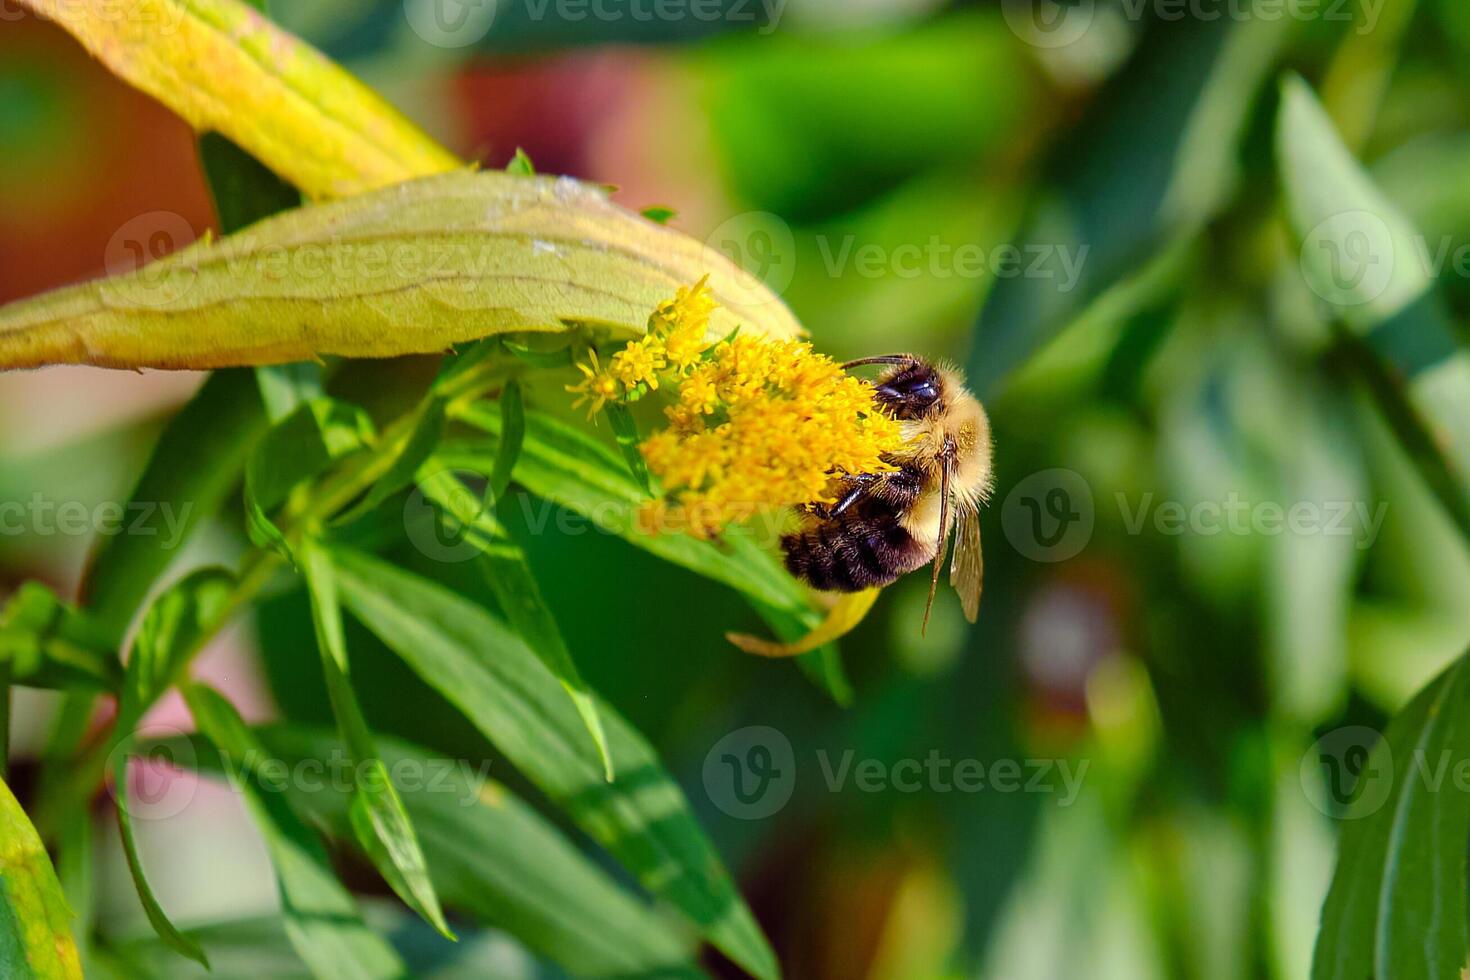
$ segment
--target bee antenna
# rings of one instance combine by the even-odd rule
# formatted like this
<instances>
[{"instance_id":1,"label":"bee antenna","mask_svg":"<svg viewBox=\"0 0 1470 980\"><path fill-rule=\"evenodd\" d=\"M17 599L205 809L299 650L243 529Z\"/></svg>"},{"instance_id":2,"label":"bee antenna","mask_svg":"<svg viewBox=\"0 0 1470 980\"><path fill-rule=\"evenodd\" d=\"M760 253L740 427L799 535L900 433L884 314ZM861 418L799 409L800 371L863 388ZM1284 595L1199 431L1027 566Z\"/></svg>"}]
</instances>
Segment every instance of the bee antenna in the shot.
<instances>
[{"instance_id":1,"label":"bee antenna","mask_svg":"<svg viewBox=\"0 0 1470 980\"><path fill-rule=\"evenodd\" d=\"M917 363L918 359L914 355L908 354L892 354L862 358L846 362L840 366L845 370L855 367L873 364L898 365L911 365Z\"/></svg>"}]
</instances>

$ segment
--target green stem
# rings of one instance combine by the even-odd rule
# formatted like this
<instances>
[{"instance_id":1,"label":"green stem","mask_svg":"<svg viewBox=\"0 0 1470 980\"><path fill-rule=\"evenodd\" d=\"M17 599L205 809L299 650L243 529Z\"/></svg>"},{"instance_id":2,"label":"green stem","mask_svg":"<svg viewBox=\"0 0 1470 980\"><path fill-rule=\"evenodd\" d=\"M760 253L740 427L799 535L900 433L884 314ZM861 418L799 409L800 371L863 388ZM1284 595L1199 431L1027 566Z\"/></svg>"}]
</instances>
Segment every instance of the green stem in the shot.
<instances>
[{"instance_id":1,"label":"green stem","mask_svg":"<svg viewBox=\"0 0 1470 980\"><path fill-rule=\"evenodd\" d=\"M295 512L282 515L282 528L293 551L304 536L314 531L368 490L389 469L410 438L429 402L425 398L411 411L389 424L371 450L351 457L317 486L316 493ZM36 826L49 840L61 826L64 816L83 804L105 777L108 759L131 734L133 727L154 703L142 705L137 718L115 718L109 729L88 748L66 779L58 781L52 793L43 793L34 813ZM193 647L180 660L178 671L169 686L186 676L194 658L234 616L250 604L280 568L283 558L268 549L252 549L245 557L236 586L216 617L202 629ZM503 380L503 367L488 362L468 371L442 386L436 394L449 402L473 399Z\"/></svg>"}]
</instances>

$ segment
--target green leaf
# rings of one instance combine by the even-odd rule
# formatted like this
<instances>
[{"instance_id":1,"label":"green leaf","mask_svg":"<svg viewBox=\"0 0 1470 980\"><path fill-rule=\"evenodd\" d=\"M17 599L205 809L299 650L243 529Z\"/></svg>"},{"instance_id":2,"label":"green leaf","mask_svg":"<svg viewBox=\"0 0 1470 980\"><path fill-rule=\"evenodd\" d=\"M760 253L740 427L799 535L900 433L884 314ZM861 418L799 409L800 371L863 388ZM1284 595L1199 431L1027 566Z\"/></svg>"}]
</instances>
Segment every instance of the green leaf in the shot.
<instances>
[{"instance_id":1,"label":"green leaf","mask_svg":"<svg viewBox=\"0 0 1470 980\"><path fill-rule=\"evenodd\" d=\"M351 752L355 766L354 793L351 814L356 837L380 873L402 900L446 937L453 940L431 881L417 836L388 773L376 751L372 737L349 680L348 658L337 591L337 576L330 557L310 539L302 547L302 568L311 602L312 615L322 659L327 690L339 729Z\"/></svg>"},{"instance_id":2,"label":"green leaf","mask_svg":"<svg viewBox=\"0 0 1470 980\"><path fill-rule=\"evenodd\" d=\"M301 195L248 153L217 133L206 133L197 141L201 164L214 201L221 231L230 234L272 215L301 205ZM272 423L282 420L305 402L324 395L320 364L304 361L290 364L260 366L255 372L267 414ZM268 13L262 0L252 3L263 13Z\"/></svg>"},{"instance_id":3,"label":"green leaf","mask_svg":"<svg viewBox=\"0 0 1470 980\"><path fill-rule=\"evenodd\" d=\"M71 914L50 860L34 827L4 781L0 779L0 971L9 980L81 980L82 969L70 926Z\"/></svg>"},{"instance_id":4,"label":"green leaf","mask_svg":"<svg viewBox=\"0 0 1470 980\"><path fill-rule=\"evenodd\" d=\"M361 408L329 398L314 399L273 427L263 440L247 465L246 479L263 507L271 510L283 503L291 490L303 481L319 474L339 460L370 445L374 438L373 425Z\"/></svg>"},{"instance_id":5,"label":"green leaf","mask_svg":"<svg viewBox=\"0 0 1470 980\"><path fill-rule=\"evenodd\" d=\"M230 234L276 213L299 206L302 200L300 192L277 176L254 157L222 135L212 132L201 135L198 142L200 160L215 207L221 231Z\"/></svg>"},{"instance_id":6,"label":"green leaf","mask_svg":"<svg viewBox=\"0 0 1470 980\"><path fill-rule=\"evenodd\" d=\"M1425 479L1463 531L1470 538L1470 350L1465 349L1425 266L1416 230L1376 187L1343 143L1306 83L1293 76L1284 80L1276 134L1277 157L1293 229L1302 243L1300 262L1305 279L1333 317L1350 331L1368 382Z\"/></svg>"},{"instance_id":7,"label":"green leaf","mask_svg":"<svg viewBox=\"0 0 1470 980\"><path fill-rule=\"evenodd\" d=\"M105 691L115 690L121 681L122 671L115 654L92 617L59 600L51 590L38 582L29 581L22 584L0 612L0 664L7 664L8 682L29 686L67 690L81 688Z\"/></svg>"},{"instance_id":8,"label":"green leaf","mask_svg":"<svg viewBox=\"0 0 1470 980\"><path fill-rule=\"evenodd\" d=\"M523 176L532 176L536 173L530 158L521 147L517 147L514 156L504 169L506 173Z\"/></svg>"},{"instance_id":9,"label":"green leaf","mask_svg":"<svg viewBox=\"0 0 1470 980\"><path fill-rule=\"evenodd\" d=\"M441 398L431 395L425 400L415 419L413 429L383 476L376 481L362 500L336 519L333 524L347 524L372 511L397 493L411 484L418 469L433 452L443 436L446 406Z\"/></svg>"},{"instance_id":10,"label":"green leaf","mask_svg":"<svg viewBox=\"0 0 1470 980\"><path fill-rule=\"evenodd\" d=\"M1470 820L1470 794L1456 776L1470 763L1470 656L1461 659L1421 693L1396 717L1358 772L1339 840L1339 858L1324 909L1313 964L1312 980L1360 980L1369 976L1401 980L1440 980L1462 976L1470 947L1465 878ZM1352 768L1352 759L1347 754L1322 761ZM1329 782L1343 774L1328 772Z\"/></svg>"},{"instance_id":11,"label":"green leaf","mask_svg":"<svg viewBox=\"0 0 1470 980\"><path fill-rule=\"evenodd\" d=\"M782 569L770 550L743 527L727 530L722 545L679 534L650 534L638 527L637 512L647 499L617 455L583 431L538 412L526 412L526 438L515 473L516 481L538 496L597 521L598 526L663 559L737 589L783 640L797 640L823 619L810 605L804 588ZM804 672L840 704L850 703L852 695L835 646L831 645L797 658ZM437 455L447 466L486 473L499 448L458 441L444 443ZM500 435L500 416L478 403L457 408L455 417L493 436Z\"/></svg>"},{"instance_id":12,"label":"green leaf","mask_svg":"<svg viewBox=\"0 0 1470 980\"><path fill-rule=\"evenodd\" d=\"M1015 370L1070 325L1090 304L1183 239L1193 236L1229 199L1238 181L1238 155L1256 93L1265 81L1289 26L1287 18L1219 18L1152 22L1131 63L1101 91L1079 130L1058 140L1049 168L1055 175L1036 196L1014 240L1021 249L1039 248L1075 263L1075 276L1061 270L996 279L981 313L967 374L980 398L991 398Z\"/></svg>"},{"instance_id":13,"label":"green leaf","mask_svg":"<svg viewBox=\"0 0 1470 980\"><path fill-rule=\"evenodd\" d=\"M114 801L119 828L128 868L147 918L159 938L178 953L208 968L208 960L198 943L183 933L173 924L158 901L146 876L137 846L129 800L128 764L132 747L130 738L119 746L113 754Z\"/></svg>"},{"instance_id":14,"label":"green leaf","mask_svg":"<svg viewBox=\"0 0 1470 980\"><path fill-rule=\"evenodd\" d=\"M223 371L210 376L192 400L172 419L159 440L143 474L130 497L127 514L137 514L158 533L101 536L83 581L82 594L104 638L119 648L129 623L156 581L182 549L200 523L215 514L237 484L253 444L266 429L266 420L255 380L250 371ZM177 523L158 530L156 515L176 517Z\"/></svg>"},{"instance_id":15,"label":"green leaf","mask_svg":"<svg viewBox=\"0 0 1470 980\"><path fill-rule=\"evenodd\" d=\"M504 927L537 952L556 961L576 976L652 976L672 978L699 974L688 967L693 941L657 910L619 885L542 815L468 762L438 758L426 750L384 737L378 745L388 769L419 774L401 790L404 803L420 835L437 891L446 905L483 924ZM253 730L269 758L282 761L291 772L303 771L302 764L328 772L343 759L343 744L322 731L291 725L277 725ZM350 796L336 779L290 780L280 785L281 793L296 810L342 839L351 841ZM216 766L208 751L178 754L197 759L200 766Z\"/></svg>"},{"instance_id":16,"label":"green leaf","mask_svg":"<svg viewBox=\"0 0 1470 980\"><path fill-rule=\"evenodd\" d=\"M309 46L271 24L248 5L234 0L138 0L123 17L103 6L58 0L24 0L24 5L67 30L116 75L163 103L200 131L219 131L313 198L354 194L412 177L454 169L459 162L360 82Z\"/></svg>"},{"instance_id":17,"label":"green leaf","mask_svg":"<svg viewBox=\"0 0 1470 980\"><path fill-rule=\"evenodd\" d=\"M267 846L276 871L286 934L295 950L319 980L394 980L408 976L407 970L390 945L363 923L354 899L334 876L326 850L279 793L263 791L251 769L251 761L271 757L231 704L215 690L201 685L188 685L183 692L199 731L215 745Z\"/></svg>"},{"instance_id":18,"label":"green leaf","mask_svg":"<svg viewBox=\"0 0 1470 980\"><path fill-rule=\"evenodd\" d=\"M692 237L644 219L613 204L602 190L568 178L524 177L490 171L452 173L279 215L214 242L198 242L131 273L71 286L0 308L0 369L75 362L117 367L205 368L312 360L321 356L378 357L441 352L456 344L507 332L565 332L569 322L607 328L630 336L644 333L650 313L677 290L707 275L715 298L714 328L723 334L739 323L759 334L790 338L801 329L785 305L762 283Z\"/></svg>"},{"instance_id":19,"label":"green leaf","mask_svg":"<svg viewBox=\"0 0 1470 980\"><path fill-rule=\"evenodd\" d=\"M150 605L139 628L127 666L119 708L118 731L130 731L149 707L174 683L187 660L216 629L231 607L236 580L233 574L224 569L207 568L194 571L169 588Z\"/></svg>"},{"instance_id":20,"label":"green leaf","mask_svg":"<svg viewBox=\"0 0 1470 980\"><path fill-rule=\"evenodd\" d=\"M499 604L513 628L560 682L577 708L599 756L607 781L614 779L613 765L593 694L581 677L553 615L545 602L523 549L508 533L501 522L475 498L469 488L439 462L431 459L419 473L418 483L423 495L451 518L468 540L481 551L481 566Z\"/></svg>"},{"instance_id":21,"label":"green leaf","mask_svg":"<svg viewBox=\"0 0 1470 980\"><path fill-rule=\"evenodd\" d=\"M329 398L311 400L271 429L252 453L246 466L244 494L248 528L252 541L260 547L270 547L289 555L284 536L267 515L285 501L295 487L329 468L332 464L370 445L374 438L373 424L361 409Z\"/></svg>"},{"instance_id":22,"label":"green leaf","mask_svg":"<svg viewBox=\"0 0 1470 980\"><path fill-rule=\"evenodd\" d=\"M640 213L646 218L659 224L667 224L678 214L674 209L664 206L653 206L642 209Z\"/></svg>"},{"instance_id":23,"label":"green leaf","mask_svg":"<svg viewBox=\"0 0 1470 980\"><path fill-rule=\"evenodd\" d=\"M504 500L523 446L525 431L525 413L522 389L519 383L513 379L506 384L497 401L501 416L500 439L493 468L488 478L485 500L486 506Z\"/></svg>"},{"instance_id":24,"label":"green leaf","mask_svg":"<svg viewBox=\"0 0 1470 980\"><path fill-rule=\"evenodd\" d=\"M626 404L609 401L604 408L604 414L611 426L615 440L632 475L647 496L653 496L651 477L646 463L640 450L641 439L637 424Z\"/></svg>"},{"instance_id":25,"label":"green leaf","mask_svg":"<svg viewBox=\"0 0 1470 980\"><path fill-rule=\"evenodd\" d=\"M344 600L352 612L429 684L444 695L528 777L590 835L622 862L646 888L689 916L715 945L757 978L778 976L775 958L750 913L689 810L687 802L646 741L610 706L599 704L617 777L609 784L595 754L586 750L584 724L559 681L511 630L480 607L434 583L357 552L342 549L333 552Z\"/></svg>"},{"instance_id":26,"label":"green leaf","mask_svg":"<svg viewBox=\"0 0 1470 980\"><path fill-rule=\"evenodd\" d=\"M282 421L308 402L325 397L320 364L308 361L285 364L259 366L254 369L268 417L273 424Z\"/></svg>"}]
</instances>

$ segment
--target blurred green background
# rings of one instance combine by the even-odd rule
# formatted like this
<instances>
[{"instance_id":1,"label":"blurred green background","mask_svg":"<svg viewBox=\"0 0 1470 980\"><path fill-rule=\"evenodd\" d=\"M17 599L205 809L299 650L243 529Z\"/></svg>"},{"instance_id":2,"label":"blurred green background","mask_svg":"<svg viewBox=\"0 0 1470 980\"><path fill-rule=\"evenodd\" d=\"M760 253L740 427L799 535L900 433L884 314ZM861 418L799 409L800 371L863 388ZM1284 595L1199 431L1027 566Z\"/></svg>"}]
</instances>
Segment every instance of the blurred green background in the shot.
<instances>
[{"instance_id":1,"label":"blurred green background","mask_svg":"<svg viewBox=\"0 0 1470 980\"><path fill-rule=\"evenodd\" d=\"M1250 4L1077 3L910 0L574 4L517 0L450 8L466 18L434 21L428 0L297 0L276 18L345 64L461 155L500 167L522 146L540 170L610 183L627 207L672 207L675 225L734 257L779 290L824 350L842 358L907 350L964 363L996 426L998 491L983 517L987 572L980 624L967 630L953 596L941 595L926 637L918 631L926 581L901 581L844 647L855 698L840 708L788 665L745 658L722 640L724 630L760 628L737 596L597 532L522 528L533 564L585 676L659 746L794 978L1305 978L1335 851L1330 756L1391 715L1470 641L1470 554L1451 514L1386 424L1351 344L1332 332L1285 225L1271 134L1283 72L1306 77L1377 184L1445 260L1433 277L1463 346L1470 289L1461 251L1470 241L1470 8L1458 0L1381 0L1254 10ZM201 235L215 223L186 126L109 76L57 28L0 5L0 301L103 272L120 229L141 217ZM51 369L0 376L0 502L124 500L162 421L199 383L198 375ZM275 899L268 862L229 792L199 787L188 806L140 828L145 848L170 851L154 881L179 919L194 924L267 914ZM330 720L303 595L282 594L208 652L201 669L255 719ZM353 635L357 685L374 727L476 762L494 751L361 629ZM792 799L759 820L729 814L705 790L712 748L731 731L772 726L794 749ZM834 788L826 773L851 760L1015 761L1027 776L1046 760L1048 793L1021 786ZM91 538L27 520L0 527L0 592L29 577L73 594ZM122 938L147 931L116 847L102 847L100 929ZM480 976L552 976L507 937L486 933ZM409 361L353 369L363 392L413 391L433 366ZM56 699L19 691L16 755L37 752ZM237 508L190 548L227 559L242 547ZM172 695L154 721L185 724ZM423 975L447 966L421 942ZM418 949L411 925L394 919L397 941ZM1060 765L1081 778L1075 795L1060 789ZM158 975L193 975L166 959Z\"/></svg>"}]
</instances>

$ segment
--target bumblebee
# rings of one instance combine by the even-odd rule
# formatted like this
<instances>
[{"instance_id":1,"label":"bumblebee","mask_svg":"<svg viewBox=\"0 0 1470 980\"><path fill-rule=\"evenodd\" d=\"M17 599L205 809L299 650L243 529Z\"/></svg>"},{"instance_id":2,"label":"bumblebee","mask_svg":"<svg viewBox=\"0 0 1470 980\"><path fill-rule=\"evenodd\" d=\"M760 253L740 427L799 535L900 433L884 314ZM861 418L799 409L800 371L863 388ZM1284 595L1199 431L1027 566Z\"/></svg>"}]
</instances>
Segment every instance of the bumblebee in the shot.
<instances>
[{"instance_id":1,"label":"bumblebee","mask_svg":"<svg viewBox=\"0 0 1470 980\"><path fill-rule=\"evenodd\" d=\"M869 365L886 366L873 388L880 409L902 423L906 447L883 458L893 471L841 475L835 504L811 505L798 509L798 528L780 539L787 570L817 589L851 593L885 585L932 562L933 570L923 624L927 626L951 529L956 539L950 582L959 594L966 619L976 621L984 576L978 513L992 486L992 446L989 419L957 370L907 353L857 359L842 365L846 369Z\"/></svg>"}]
</instances>

